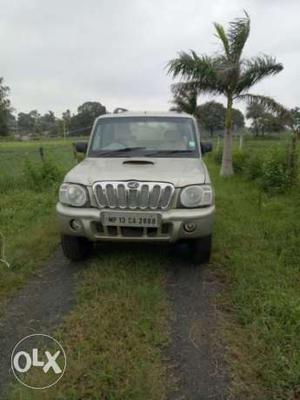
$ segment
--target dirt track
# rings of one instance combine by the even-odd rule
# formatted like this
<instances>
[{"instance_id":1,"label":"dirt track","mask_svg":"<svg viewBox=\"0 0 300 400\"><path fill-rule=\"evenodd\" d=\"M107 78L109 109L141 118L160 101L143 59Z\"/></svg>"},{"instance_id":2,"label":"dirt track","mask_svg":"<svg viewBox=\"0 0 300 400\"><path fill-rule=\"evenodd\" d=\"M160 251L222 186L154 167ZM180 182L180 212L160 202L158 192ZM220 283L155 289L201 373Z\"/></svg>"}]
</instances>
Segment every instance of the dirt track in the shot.
<instances>
[{"instance_id":1,"label":"dirt track","mask_svg":"<svg viewBox=\"0 0 300 400\"><path fill-rule=\"evenodd\" d=\"M177 252L178 257L173 259L168 269L167 288L173 309L173 317L171 323L171 334L170 359L178 389L170 394L170 400L221 400L226 399L226 391L228 383L224 358L224 347L217 336L217 311L215 305L215 295L221 290L212 268L208 266L195 267L187 264L182 261L184 251L179 248Z\"/></svg>"},{"instance_id":2,"label":"dirt track","mask_svg":"<svg viewBox=\"0 0 300 400\"><path fill-rule=\"evenodd\" d=\"M63 317L72 308L74 301L74 295L75 273L85 265L73 265L64 258L60 249L55 252L45 267L40 270L38 275L31 280L6 307L5 315L0 321L0 398L5 399L3 392L7 384L13 377L10 367L10 359L12 351L17 342L24 337L30 334L37 333L43 333L48 334L61 322Z\"/></svg>"},{"instance_id":3,"label":"dirt track","mask_svg":"<svg viewBox=\"0 0 300 400\"><path fill-rule=\"evenodd\" d=\"M196 268L183 261L184 251L179 246L165 267L167 279L166 287L172 308L171 331L172 341L167 356L173 383L176 379L177 390L171 392L169 398L173 400L224 400L227 382L222 359L219 355L224 351L216 346L215 333L217 317L213 299L219 289L208 267ZM50 334L59 324L62 320L63 316L71 310L74 304L74 290L76 283L76 272L86 267L84 263L74 265L66 260L62 255L61 250L57 250L47 264L35 278L31 280L7 306L4 317L0 321L0 398L5 400L4 391L5 387L13 377L10 369L10 358L13 347L23 337L33 333L43 333Z\"/></svg>"}]
</instances>

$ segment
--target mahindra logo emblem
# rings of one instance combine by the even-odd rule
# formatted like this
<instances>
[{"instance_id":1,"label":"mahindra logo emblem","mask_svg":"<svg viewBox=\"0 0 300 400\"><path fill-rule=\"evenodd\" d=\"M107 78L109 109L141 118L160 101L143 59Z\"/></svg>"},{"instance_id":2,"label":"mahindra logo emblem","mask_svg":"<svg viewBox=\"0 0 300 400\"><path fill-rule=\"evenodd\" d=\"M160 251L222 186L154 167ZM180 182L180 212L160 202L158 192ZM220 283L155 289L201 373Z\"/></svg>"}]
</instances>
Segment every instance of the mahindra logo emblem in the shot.
<instances>
[{"instance_id":1,"label":"mahindra logo emblem","mask_svg":"<svg viewBox=\"0 0 300 400\"><path fill-rule=\"evenodd\" d=\"M127 185L129 189L137 189L139 187L139 183L135 181L131 181L130 183L129 181Z\"/></svg>"}]
</instances>

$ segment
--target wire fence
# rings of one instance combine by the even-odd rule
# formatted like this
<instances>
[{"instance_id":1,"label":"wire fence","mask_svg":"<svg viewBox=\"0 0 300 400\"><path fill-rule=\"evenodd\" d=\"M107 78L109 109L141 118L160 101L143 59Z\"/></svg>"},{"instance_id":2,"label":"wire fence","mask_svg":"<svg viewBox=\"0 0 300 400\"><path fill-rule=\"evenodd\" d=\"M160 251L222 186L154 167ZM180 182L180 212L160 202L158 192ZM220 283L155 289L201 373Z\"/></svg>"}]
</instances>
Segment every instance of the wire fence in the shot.
<instances>
[{"instance_id":1,"label":"wire fence","mask_svg":"<svg viewBox=\"0 0 300 400\"><path fill-rule=\"evenodd\" d=\"M0 189L7 191L15 188L21 185L24 185L24 181L26 166L29 162L33 166L39 168L45 161L49 161L54 164L64 173L65 173L75 165L78 161L78 155L75 150L72 141L60 144L49 144L49 143L41 145L36 143L15 143L5 148L0 148Z\"/></svg>"},{"instance_id":2,"label":"wire fence","mask_svg":"<svg viewBox=\"0 0 300 400\"><path fill-rule=\"evenodd\" d=\"M49 140L41 142L37 141L15 142L0 143L0 183L6 180L6 185L14 181L20 181L24 171L25 165L27 161L37 165L47 160L51 161L63 171L67 172L71 168L80 160L80 156L76 152L74 145L77 140L85 140L88 138L73 138L73 140ZM272 138L274 139L246 137L234 137L234 147L246 150L254 151L258 150L265 151L269 148L275 145L280 146L288 146L290 141L288 136L280 139ZM206 137L202 140L205 142L212 142L214 151L222 150L223 145L223 137L211 138Z\"/></svg>"}]
</instances>

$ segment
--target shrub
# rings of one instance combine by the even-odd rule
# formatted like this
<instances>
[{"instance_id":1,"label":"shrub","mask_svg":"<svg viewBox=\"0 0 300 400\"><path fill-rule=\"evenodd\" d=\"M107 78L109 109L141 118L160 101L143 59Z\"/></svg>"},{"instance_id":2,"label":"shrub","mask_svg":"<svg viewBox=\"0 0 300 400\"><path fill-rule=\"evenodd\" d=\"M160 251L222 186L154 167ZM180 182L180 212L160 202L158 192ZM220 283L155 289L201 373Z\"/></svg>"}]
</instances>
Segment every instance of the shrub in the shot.
<instances>
[{"instance_id":1,"label":"shrub","mask_svg":"<svg viewBox=\"0 0 300 400\"><path fill-rule=\"evenodd\" d=\"M265 191L271 193L277 193L282 192L292 185L296 178L291 179L291 175L290 168L287 161L287 154L286 149L277 147L270 147L267 152L256 150L249 150L233 149L233 168L236 173L242 173L247 179L256 180L260 187ZM213 159L217 164L221 164L222 156L222 147L213 153Z\"/></svg>"},{"instance_id":2,"label":"shrub","mask_svg":"<svg viewBox=\"0 0 300 400\"><path fill-rule=\"evenodd\" d=\"M213 158L216 164L220 165L222 161L222 155L223 149L220 147L219 149L213 152Z\"/></svg>"},{"instance_id":3,"label":"shrub","mask_svg":"<svg viewBox=\"0 0 300 400\"><path fill-rule=\"evenodd\" d=\"M246 160L244 170L246 178L250 179L251 180L259 179L261 177L262 173L262 169L263 159L262 154L255 152L251 152Z\"/></svg>"},{"instance_id":4,"label":"shrub","mask_svg":"<svg viewBox=\"0 0 300 400\"><path fill-rule=\"evenodd\" d=\"M41 163L35 164L28 160L25 161L24 174L25 180L29 188L35 190L42 190L51 187L60 182L62 178L62 174L60 170L51 160L47 160Z\"/></svg>"},{"instance_id":5,"label":"shrub","mask_svg":"<svg viewBox=\"0 0 300 400\"><path fill-rule=\"evenodd\" d=\"M245 151L238 149L234 150L233 151L233 167L235 172L239 173L244 171L247 160L249 156L249 154Z\"/></svg>"},{"instance_id":6,"label":"shrub","mask_svg":"<svg viewBox=\"0 0 300 400\"><path fill-rule=\"evenodd\" d=\"M287 168L289 180L290 185L292 186L296 184L297 184L298 180L299 170L298 160L299 156L297 150L297 139L294 135L291 139L291 142L288 147L288 153Z\"/></svg>"},{"instance_id":7,"label":"shrub","mask_svg":"<svg viewBox=\"0 0 300 400\"><path fill-rule=\"evenodd\" d=\"M260 183L263 190L270 192L281 192L286 189L289 184L289 179L286 160L285 154L277 148L272 148L263 159L261 172Z\"/></svg>"},{"instance_id":8,"label":"shrub","mask_svg":"<svg viewBox=\"0 0 300 400\"><path fill-rule=\"evenodd\" d=\"M234 149L232 154L233 160L233 167L236 173L237 172L241 172L243 169L245 164L248 157L248 153L242 150L236 149ZM213 158L216 164L220 165L222 161L222 156L223 150L224 149L220 148L218 150L213 153Z\"/></svg>"}]
</instances>

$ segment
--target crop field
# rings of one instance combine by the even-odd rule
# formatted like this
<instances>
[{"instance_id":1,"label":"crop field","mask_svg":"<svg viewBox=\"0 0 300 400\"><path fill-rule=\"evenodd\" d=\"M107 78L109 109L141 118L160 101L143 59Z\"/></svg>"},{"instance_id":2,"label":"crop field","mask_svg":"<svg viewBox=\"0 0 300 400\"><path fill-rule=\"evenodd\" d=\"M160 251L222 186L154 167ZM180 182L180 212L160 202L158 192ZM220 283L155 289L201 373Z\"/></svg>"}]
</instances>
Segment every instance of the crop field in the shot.
<instances>
[{"instance_id":1,"label":"crop field","mask_svg":"<svg viewBox=\"0 0 300 400\"><path fill-rule=\"evenodd\" d=\"M215 299L221 318L219 337L226 342L226 357L230 378L229 397L246 400L297 400L300 395L300 196L299 174L292 186L286 186L285 166L289 142L289 138L269 140L244 138L243 149L239 149L239 139L235 140L234 163L237 173L233 178L225 179L219 176L219 151L215 150L205 158L215 187L217 209L212 260L209 267L223 286L222 293ZM122 250L117 253L109 246L106 250L96 252L88 263L88 267L79 273L75 307L55 334L65 345L70 359L69 370L60 384L43 393L43 399L131 399L167 400L168 371L163 351L169 344L168 325L170 314L168 299L165 291L166 263L172 268L172 261L166 249L160 252L145 248ZM59 183L66 172L76 163L71 141L55 140L22 143L10 142L0 143L0 231L4 237L5 257L10 267L0 262L0 301L2 314L6 303L29 280L36 274L59 244L55 213L55 205ZM40 398L40 393L13 384L8 398L28 400ZM39 147L44 148L44 159L40 157Z\"/></svg>"}]
</instances>

